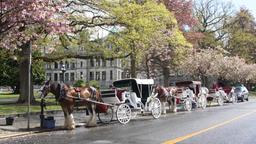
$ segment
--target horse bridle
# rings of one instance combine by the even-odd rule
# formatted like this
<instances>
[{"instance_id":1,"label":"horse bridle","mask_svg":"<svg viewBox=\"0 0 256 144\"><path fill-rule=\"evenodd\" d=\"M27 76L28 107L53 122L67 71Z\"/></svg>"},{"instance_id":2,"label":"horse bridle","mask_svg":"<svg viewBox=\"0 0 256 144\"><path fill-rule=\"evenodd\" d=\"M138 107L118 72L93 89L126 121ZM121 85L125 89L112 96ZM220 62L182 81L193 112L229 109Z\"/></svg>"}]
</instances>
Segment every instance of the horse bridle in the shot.
<instances>
[{"instance_id":1,"label":"horse bridle","mask_svg":"<svg viewBox=\"0 0 256 144\"><path fill-rule=\"evenodd\" d=\"M48 90L50 87L50 83L46 84L48 82L46 82L43 87L42 86L40 90L41 92L41 97L40 95L41 99L44 99L45 95L45 90Z\"/></svg>"}]
</instances>

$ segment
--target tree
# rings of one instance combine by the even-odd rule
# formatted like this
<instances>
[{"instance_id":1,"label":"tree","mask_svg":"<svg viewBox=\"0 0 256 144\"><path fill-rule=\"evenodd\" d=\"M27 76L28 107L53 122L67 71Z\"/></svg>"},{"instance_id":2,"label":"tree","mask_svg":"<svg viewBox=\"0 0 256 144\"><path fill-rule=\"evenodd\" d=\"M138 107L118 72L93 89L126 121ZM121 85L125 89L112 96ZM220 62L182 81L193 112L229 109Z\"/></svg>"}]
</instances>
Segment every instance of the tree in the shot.
<instances>
[{"instance_id":1,"label":"tree","mask_svg":"<svg viewBox=\"0 0 256 144\"><path fill-rule=\"evenodd\" d=\"M29 47L32 46L31 43L37 39L43 36L42 34L48 34L59 33L68 31L67 27L67 21L65 21L64 14L59 12L65 4L62 0L57 1L47 0L33 0L35 1L27 0L13 0L11 1L1 1L1 5L2 7L1 11L0 34L0 47L8 49L12 51L16 49L20 50L19 56L20 82L21 90L20 96L18 102L24 103L28 101L28 90L27 92L28 84L28 78L29 54L30 54ZM36 44L37 43L33 43L33 48L35 48ZM31 97L34 93L31 91ZM32 96L32 101L35 99ZM34 89L31 86L31 90Z\"/></svg>"},{"instance_id":2,"label":"tree","mask_svg":"<svg viewBox=\"0 0 256 144\"><path fill-rule=\"evenodd\" d=\"M251 81L255 81L256 77L255 73L256 69L255 64L249 64L243 59L236 56L236 57L229 56L225 56L221 53L211 49L207 49L203 50L198 51L200 52L195 52L190 55L184 62L180 67L181 72L188 75L192 76L196 79L202 80L203 84L207 83L205 79L209 76L215 77L220 80L224 81L228 80L229 81L244 83Z\"/></svg>"},{"instance_id":3,"label":"tree","mask_svg":"<svg viewBox=\"0 0 256 144\"><path fill-rule=\"evenodd\" d=\"M216 69L216 64L219 64L217 63L213 63L218 59L222 59L223 57L223 55L219 52L215 50L211 49L203 49L205 50L201 50L195 51L197 50L192 51L179 67L179 70L184 74L190 76L192 76L194 79L201 80L204 85L208 84L207 83L207 77L210 76L217 76L216 71L217 73L219 69Z\"/></svg>"},{"instance_id":4,"label":"tree","mask_svg":"<svg viewBox=\"0 0 256 144\"><path fill-rule=\"evenodd\" d=\"M18 62L14 59L13 59L8 51L4 49L0 49L0 64L1 62L0 69L0 82L1 86L9 86L13 89L14 93L18 93L19 91L19 75Z\"/></svg>"},{"instance_id":5,"label":"tree","mask_svg":"<svg viewBox=\"0 0 256 144\"><path fill-rule=\"evenodd\" d=\"M196 19L198 23L196 26L196 30L201 33L204 34L204 38L198 42L199 48L215 48L217 43L218 46L223 46L222 42L224 41L227 35L227 31L226 30L230 25L230 23L228 23L229 18L232 16L233 12L233 5L229 2L222 2L215 0L197 0L199 1L195 1L194 8L194 12ZM213 46L210 42L213 41L214 40Z\"/></svg>"},{"instance_id":6,"label":"tree","mask_svg":"<svg viewBox=\"0 0 256 144\"><path fill-rule=\"evenodd\" d=\"M14 93L19 93L20 89L19 77L19 64L16 58L16 56L13 56L13 54L9 52L5 49L0 49L0 63L2 64L0 67L0 82L1 86L9 86L13 89ZM32 66L32 80L34 84L40 84L44 81L45 77L44 64L42 61L35 61ZM37 51L32 54L34 55L39 55L41 54Z\"/></svg>"},{"instance_id":7,"label":"tree","mask_svg":"<svg viewBox=\"0 0 256 144\"><path fill-rule=\"evenodd\" d=\"M138 63L140 62L144 53L149 47L150 40L154 33L158 32L158 31L166 29L166 27L170 27L176 24L176 22L173 18L173 15L170 13L168 11L163 4L159 4L152 0L145 1L138 4L137 1L130 1L126 0L111 6L114 7L109 11L110 15L115 17L116 24L119 24L120 30L121 31L111 35L108 39L112 45L112 49L111 49L114 53L121 54L130 54L130 69L131 77L136 77Z\"/></svg>"},{"instance_id":8,"label":"tree","mask_svg":"<svg viewBox=\"0 0 256 144\"><path fill-rule=\"evenodd\" d=\"M177 18L178 25L181 30L184 30L184 27L189 26L189 27L193 27L196 23L196 20L193 16L193 1L191 0L161 0L165 5L168 10L173 13L174 13L176 20Z\"/></svg>"},{"instance_id":9,"label":"tree","mask_svg":"<svg viewBox=\"0 0 256 144\"><path fill-rule=\"evenodd\" d=\"M231 22L229 22L233 24L229 27L228 31L229 33L229 37L226 50L227 49L232 55L236 56L236 55L240 57L245 59L248 62L256 62L255 57L256 59L256 51L255 53L256 45L256 33L255 29L256 25L254 17L252 15L249 10L241 8L239 12L233 17L231 18Z\"/></svg>"},{"instance_id":10,"label":"tree","mask_svg":"<svg viewBox=\"0 0 256 144\"><path fill-rule=\"evenodd\" d=\"M142 67L144 64L149 77L158 77L163 76L165 86L169 86L170 80L170 74L176 72L176 68L182 61L186 57L187 53L191 47L191 44L188 43L177 26L170 29L163 34L156 34L151 40L151 44L149 49L146 53L145 58L146 62L142 63Z\"/></svg>"}]
</instances>

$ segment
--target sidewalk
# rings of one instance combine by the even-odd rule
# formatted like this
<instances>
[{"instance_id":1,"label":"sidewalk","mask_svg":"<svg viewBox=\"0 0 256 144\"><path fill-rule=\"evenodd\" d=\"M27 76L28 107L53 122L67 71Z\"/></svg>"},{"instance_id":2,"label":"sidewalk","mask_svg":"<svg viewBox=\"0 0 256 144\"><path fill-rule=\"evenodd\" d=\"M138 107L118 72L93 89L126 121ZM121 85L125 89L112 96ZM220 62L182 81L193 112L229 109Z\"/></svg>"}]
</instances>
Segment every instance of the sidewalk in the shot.
<instances>
[{"instance_id":1,"label":"sidewalk","mask_svg":"<svg viewBox=\"0 0 256 144\"><path fill-rule=\"evenodd\" d=\"M29 134L43 132L51 130L52 129L41 129L40 126L40 115L39 113L35 113L30 116L30 127L29 131L27 128L28 126L28 120L27 116L20 116L18 115L14 116L14 120L15 118L13 125L6 125L6 121L4 117L0 118L0 140L6 138L18 136L27 135ZM64 117L62 111L58 111L53 113L52 112L45 114L45 117L49 116L53 116L55 120L55 130L61 129L64 123ZM75 111L74 114L75 121L77 126L83 126L86 118L86 115L85 110L78 110L80 111Z\"/></svg>"}]
</instances>

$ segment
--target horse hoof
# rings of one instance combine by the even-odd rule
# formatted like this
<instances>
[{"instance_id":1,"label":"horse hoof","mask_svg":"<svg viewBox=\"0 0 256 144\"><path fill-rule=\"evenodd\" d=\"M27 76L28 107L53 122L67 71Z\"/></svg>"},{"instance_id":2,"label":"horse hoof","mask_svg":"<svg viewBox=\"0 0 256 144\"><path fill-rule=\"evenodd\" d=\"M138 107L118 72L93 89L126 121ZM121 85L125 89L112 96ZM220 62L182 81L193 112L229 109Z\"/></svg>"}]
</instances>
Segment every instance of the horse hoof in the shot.
<instances>
[{"instance_id":1,"label":"horse hoof","mask_svg":"<svg viewBox=\"0 0 256 144\"><path fill-rule=\"evenodd\" d=\"M75 125L71 125L73 126L68 126L64 127L64 129L71 130L75 129Z\"/></svg>"},{"instance_id":2,"label":"horse hoof","mask_svg":"<svg viewBox=\"0 0 256 144\"><path fill-rule=\"evenodd\" d=\"M96 127L97 125L97 123L88 123L84 126L87 127Z\"/></svg>"}]
</instances>

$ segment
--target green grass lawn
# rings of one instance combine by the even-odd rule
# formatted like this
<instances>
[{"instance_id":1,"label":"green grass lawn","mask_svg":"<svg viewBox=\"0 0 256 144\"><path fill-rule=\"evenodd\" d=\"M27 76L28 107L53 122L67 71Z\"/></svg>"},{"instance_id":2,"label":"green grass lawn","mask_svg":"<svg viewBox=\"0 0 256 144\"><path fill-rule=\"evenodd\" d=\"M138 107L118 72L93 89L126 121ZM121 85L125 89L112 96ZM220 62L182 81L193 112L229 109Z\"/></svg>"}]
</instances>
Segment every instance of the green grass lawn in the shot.
<instances>
[{"instance_id":1,"label":"green grass lawn","mask_svg":"<svg viewBox=\"0 0 256 144\"><path fill-rule=\"evenodd\" d=\"M15 103L17 100L19 96L18 94L4 93L0 93L0 115L4 115L19 114L23 114L27 112L27 104L17 104ZM46 111L59 110L61 110L61 108L56 102L54 98L50 98L46 99L46 109L47 107ZM31 105L31 112L39 112L41 111L40 104L40 98L38 98L38 94L35 94L37 103L36 105ZM7 100L11 102L12 103L4 103L4 100ZM2 99L2 103L1 101Z\"/></svg>"},{"instance_id":2,"label":"green grass lawn","mask_svg":"<svg viewBox=\"0 0 256 144\"><path fill-rule=\"evenodd\" d=\"M4 115L19 114L23 114L27 113L28 106L26 105L0 105L0 115ZM58 105L48 105L46 111L52 110L50 111L55 110L61 110L61 107ZM41 110L39 105L37 106L34 105L30 107L30 111L33 112L40 112Z\"/></svg>"},{"instance_id":3,"label":"green grass lawn","mask_svg":"<svg viewBox=\"0 0 256 144\"><path fill-rule=\"evenodd\" d=\"M6 93L0 93L0 100L3 99L18 99L19 95L18 94Z\"/></svg>"}]
</instances>

